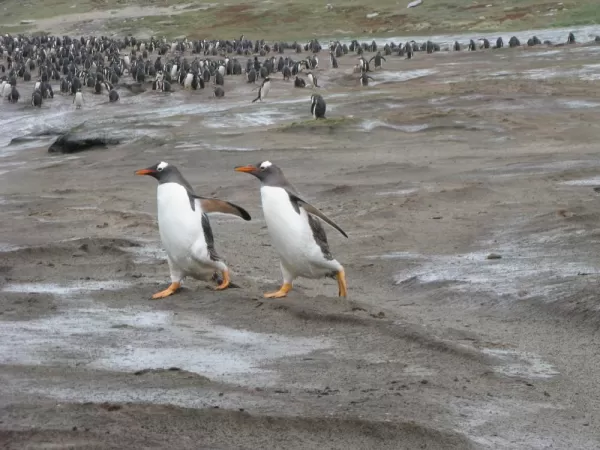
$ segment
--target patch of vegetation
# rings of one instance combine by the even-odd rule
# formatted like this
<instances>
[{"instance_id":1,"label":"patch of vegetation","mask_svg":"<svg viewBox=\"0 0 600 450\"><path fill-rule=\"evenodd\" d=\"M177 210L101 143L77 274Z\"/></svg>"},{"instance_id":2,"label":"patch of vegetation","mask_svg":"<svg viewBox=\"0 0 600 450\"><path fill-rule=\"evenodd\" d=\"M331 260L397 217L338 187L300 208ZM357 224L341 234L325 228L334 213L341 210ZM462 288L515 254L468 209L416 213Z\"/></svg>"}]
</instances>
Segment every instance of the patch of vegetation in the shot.
<instances>
[{"instance_id":1,"label":"patch of vegetation","mask_svg":"<svg viewBox=\"0 0 600 450\"><path fill-rule=\"evenodd\" d=\"M143 30L157 36L170 38L184 36L191 38L236 38L243 34L250 38L256 38L304 41L314 37L353 37L403 35L427 35L448 32L512 31L544 27L571 26L600 23L600 9L596 0L568 0L564 2L543 0L426 0L419 7L407 9L409 1L385 0L372 4L351 0L339 4L332 0L330 10L322 0L288 0L284 2L267 2L260 0L232 0L226 4L205 2L178 3L173 0L80 0L76 3L71 0L47 0L43 2L7 0L0 7L0 24L11 28L6 30L14 33L12 26L19 25L21 20L49 18L67 14L75 14L134 6L159 8L178 7L169 11L149 10L145 17L127 17L125 13L105 17L107 30L122 35Z\"/></svg>"}]
</instances>

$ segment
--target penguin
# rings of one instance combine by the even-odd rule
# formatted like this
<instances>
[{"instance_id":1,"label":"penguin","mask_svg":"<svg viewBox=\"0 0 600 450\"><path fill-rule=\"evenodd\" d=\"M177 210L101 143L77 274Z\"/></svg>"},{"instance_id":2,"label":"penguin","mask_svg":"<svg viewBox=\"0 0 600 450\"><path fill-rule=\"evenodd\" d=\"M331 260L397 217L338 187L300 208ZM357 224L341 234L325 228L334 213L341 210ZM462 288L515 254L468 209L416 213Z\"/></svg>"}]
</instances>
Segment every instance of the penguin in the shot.
<instances>
[{"instance_id":1,"label":"penguin","mask_svg":"<svg viewBox=\"0 0 600 450\"><path fill-rule=\"evenodd\" d=\"M317 85L317 80L316 76L313 75L312 72L308 72L307 75L309 81L312 86L310 87L321 87Z\"/></svg>"},{"instance_id":2,"label":"penguin","mask_svg":"<svg viewBox=\"0 0 600 450\"><path fill-rule=\"evenodd\" d=\"M20 97L20 94L17 89L15 85L10 86L10 91L7 97L7 100L11 103L17 103Z\"/></svg>"},{"instance_id":3,"label":"penguin","mask_svg":"<svg viewBox=\"0 0 600 450\"><path fill-rule=\"evenodd\" d=\"M253 103L260 99L261 103L263 100L268 94L271 88L271 82L270 77L266 76L268 77L264 78L262 83L258 90L258 96L251 102Z\"/></svg>"},{"instance_id":4,"label":"penguin","mask_svg":"<svg viewBox=\"0 0 600 450\"><path fill-rule=\"evenodd\" d=\"M235 215L247 221L252 219L246 210L234 204L217 199L198 196L176 167L166 162L162 161L150 167L136 171L135 175L148 175L158 180L157 199L159 232L163 246L167 254L167 259L170 271L171 283L168 288L153 295L153 299L165 298L177 292L186 276L205 280L214 279L215 272L221 272L222 280L215 290L225 290L230 284L229 269L215 250L213 235L208 216L209 213L221 213Z\"/></svg>"},{"instance_id":5,"label":"penguin","mask_svg":"<svg viewBox=\"0 0 600 450\"><path fill-rule=\"evenodd\" d=\"M282 73L284 81L289 81L289 80L291 76L291 71L289 66L284 66L282 70Z\"/></svg>"},{"instance_id":6,"label":"penguin","mask_svg":"<svg viewBox=\"0 0 600 450\"><path fill-rule=\"evenodd\" d=\"M317 94L311 94L311 113L315 119L325 118L326 104L324 100L321 95Z\"/></svg>"},{"instance_id":7,"label":"penguin","mask_svg":"<svg viewBox=\"0 0 600 450\"><path fill-rule=\"evenodd\" d=\"M215 98L220 98L224 97L225 93L223 88L220 86L216 86L213 93Z\"/></svg>"},{"instance_id":8,"label":"penguin","mask_svg":"<svg viewBox=\"0 0 600 450\"><path fill-rule=\"evenodd\" d=\"M300 88L304 88L306 85L306 84L305 80L297 76L296 77L294 83L294 87Z\"/></svg>"},{"instance_id":9,"label":"penguin","mask_svg":"<svg viewBox=\"0 0 600 450\"><path fill-rule=\"evenodd\" d=\"M83 97L81 90L79 88L75 95L73 102L76 106L76 109L80 109L83 105L84 104Z\"/></svg>"},{"instance_id":10,"label":"penguin","mask_svg":"<svg viewBox=\"0 0 600 450\"><path fill-rule=\"evenodd\" d=\"M188 72L185 78L184 83L184 89L186 90L190 90L192 86L192 81L194 80L194 76L192 72Z\"/></svg>"},{"instance_id":11,"label":"penguin","mask_svg":"<svg viewBox=\"0 0 600 450\"><path fill-rule=\"evenodd\" d=\"M5 81L4 79L0 85L0 98L4 97L5 88L8 84L6 80Z\"/></svg>"},{"instance_id":12,"label":"penguin","mask_svg":"<svg viewBox=\"0 0 600 450\"><path fill-rule=\"evenodd\" d=\"M112 103L117 102L119 99L120 98L118 92L114 89L113 89L109 91L109 101Z\"/></svg>"},{"instance_id":13,"label":"penguin","mask_svg":"<svg viewBox=\"0 0 600 450\"><path fill-rule=\"evenodd\" d=\"M296 190L286 179L281 169L269 161L265 161L259 164L236 167L235 171L252 174L261 181L261 198L264 216L274 249L279 254L283 283L278 291L264 294L264 298L284 298L292 288L294 279L298 277L314 278L331 277L337 279L340 298L348 295L344 268L331 254L324 229L318 219L321 219L336 229L347 238L347 235L337 224L316 208L300 198Z\"/></svg>"},{"instance_id":14,"label":"penguin","mask_svg":"<svg viewBox=\"0 0 600 450\"><path fill-rule=\"evenodd\" d=\"M31 104L32 106L41 108L42 104L42 95L40 90L37 89L33 92L32 97Z\"/></svg>"},{"instance_id":15,"label":"penguin","mask_svg":"<svg viewBox=\"0 0 600 450\"><path fill-rule=\"evenodd\" d=\"M387 62L385 58L385 57L382 56L380 52L379 52L369 60L369 65L374 59L375 63L374 65L375 69L380 68L381 70L382 66L382 60Z\"/></svg>"},{"instance_id":16,"label":"penguin","mask_svg":"<svg viewBox=\"0 0 600 450\"><path fill-rule=\"evenodd\" d=\"M253 69L252 69L246 74L247 78L247 82L250 83L255 83L256 81L256 71Z\"/></svg>"},{"instance_id":17,"label":"penguin","mask_svg":"<svg viewBox=\"0 0 600 450\"><path fill-rule=\"evenodd\" d=\"M337 59L334 53L332 52L330 52L330 66L332 69L336 69L339 67L338 64Z\"/></svg>"},{"instance_id":18,"label":"penguin","mask_svg":"<svg viewBox=\"0 0 600 450\"><path fill-rule=\"evenodd\" d=\"M368 76L366 72L363 72L360 77L359 79L361 87L362 86L368 86L369 80L369 79L374 81L374 79L372 77Z\"/></svg>"}]
</instances>

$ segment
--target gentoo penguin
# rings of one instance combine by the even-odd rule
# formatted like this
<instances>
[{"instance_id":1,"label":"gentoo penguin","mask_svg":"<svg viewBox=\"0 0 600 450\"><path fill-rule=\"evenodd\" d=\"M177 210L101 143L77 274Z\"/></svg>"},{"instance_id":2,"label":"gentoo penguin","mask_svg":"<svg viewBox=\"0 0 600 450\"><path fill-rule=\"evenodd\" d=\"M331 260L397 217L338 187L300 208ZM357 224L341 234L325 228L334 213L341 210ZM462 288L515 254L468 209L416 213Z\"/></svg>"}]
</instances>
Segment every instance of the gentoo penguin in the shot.
<instances>
[{"instance_id":1,"label":"gentoo penguin","mask_svg":"<svg viewBox=\"0 0 600 450\"><path fill-rule=\"evenodd\" d=\"M258 89L258 96L251 102L253 103L260 99L261 103L263 100L268 94L270 90L271 86L271 82L270 77L267 76L267 77L263 79L263 81L261 85Z\"/></svg>"},{"instance_id":2,"label":"gentoo penguin","mask_svg":"<svg viewBox=\"0 0 600 450\"><path fill-rule=\"evenodd\" d=\"M316 76L313 75L312 72L308 72L307 75L309 81L312 86L310 87L319 87L317 83L317 79Z\"/></svg>"},{"instance_id":3,"label":"gentoo penguin","mask_svg":"<svg viewBox=\"0 0 600 450\"><path fill-rule=\"evenodd\" d=\"M119 99L120 98L118 93L115 89L111 89L109 92L109 101L112 103L117 102Z\"/></svg>"},{"instance_id":4,"label":"gentoo penguin","mask_svg":"<svg viewBox=\"0 0 600 450\"><path fill-rule=\"evenodd\" d=\"M75 95L73 102L76 106L76 109L80 109L83 105L84 104L83 97L81 90L82 89L78 89Z\"/></svg>"},{"instance_id":5,"label":"gentoo penguin","mask_svg":"<svg viewBox=\"0 0 600 450\"><path fill-rule=\"evenodd\" d=\"M214 95L214 97L220 98L224 97L225 93L223 88L220 86L216 86L213 93Z\"/></svg>"},{"instance_id":6,"label":"gentoo penguin","mask_svg":"<svg viewBox=\"0 0 600 450\"><path fill-rule=\"evenodd\" d=\"M187 73L187 74L184 81L184 89L186 90L190 90L192 86L192 82L194 78L194 76L192 72L191 71Z\"/></svg>"},{"instance_id":7,"label":"gentoo penguin","mask_svg":"<svg viewBox=\"0 0 600 450\"><path fill-rule=\"evenodd\" d=\"M380 68L381 70L382 66L382 60L387 62L385 58L381 54L381 52L379 52L369 60L369 65L374 59L375 63L374 65L375 69Z\"/></svg>"},{"instance_id":8,"label":"gentoo penguin","mask_svg":"<svg viewBox=\"0 0 600 450\"><path fill-rule=\"evenodd\" d=\"M285 297L292 288L293 280L300 276L308 278L335 277L338 283L339 296L346 297L347 289L344 268L332 255L329 248L325 231L318 218L326 222L347 237L346 233L322 212L300 198L296 190L286 179L281 169L268 160L256 165L236 167L236 171L252 174L261 181L261 197L264 216L273 246L280 258L283 283L279 291L265 294L265 298L276 298Z\"/></svg>"},{"instance_id":9,"label":"gentoo penguin","mask_svg":"<svg viewBox=\"0 0 600 450\"><path fill-rule=\"evenodd\" d=\"M361 87L362 86L368 86L369 80L370 79L374 81L372 77L368 76L366 72L363 72L360 77L359 79Z\"/></svg>"},{"instance_id":10,"label":"gentoo penguin","mask_svg":"<svg viewBox=\"0 0 600 450\"><path fill-rule=\"evenodd\" d=\"M312 116L316 119L325 118L326 104L324 100L321 95L317 94L311 94L311 112Z\"/></svg>"},{"instance_id":11,"label":"gentoo penguin","mask_svg":"<svg viewBox=\"0 0 600 450\"><path fill-rule=\"evenodd\" d=\"M170 271L171 284L168 288L153 295L153 299L163 298L175 294L186 276L207 280L213 278L216 271L222 272L222 282L214 289L221 290L226 288L230 285L229 269L216 252L211 226L207 214L214 212L236 215L248 221L251 217L244 209L231 203L216 199L202 197L194 194L193 189L176 167L165 162L160 162L151 167L136 171L135 175L149 175L158 180L157 199L159 233L166 253Z\"/></svg>"},{"instance_id":12,"label":"gentoo penguin","mask_svg":"<svg viewBox=\"0 0 600 450\"><path fill-rule=\"evenodd\" d=\"M20 94L17 89L15 85L10 86L10 91L7 96L7 100L11 103L17 103L20 97Z\"/></svg>"},{"instance_id":13,"label":"gentoo penguin","mask_svg":"<svg viewBox=\"0 0 600 450\"><path fill-rule=\"evenodd\" d=\"M37 107L41 107L42 105L42 95L40 90L36 89L33 93L31 102L32 106Z\"/></svg>"},{"instance_id":14,"label":"gentoo penguin","mask_svg":"<svg viewBox=\"0 0 600 450\"><path fill-rule=\"evenodd\" d=\"M300 88L304 88L306 85L306 84L305 80L297 76L296 77L294 83L294 87Z\"/></svg>"}]
</instances>

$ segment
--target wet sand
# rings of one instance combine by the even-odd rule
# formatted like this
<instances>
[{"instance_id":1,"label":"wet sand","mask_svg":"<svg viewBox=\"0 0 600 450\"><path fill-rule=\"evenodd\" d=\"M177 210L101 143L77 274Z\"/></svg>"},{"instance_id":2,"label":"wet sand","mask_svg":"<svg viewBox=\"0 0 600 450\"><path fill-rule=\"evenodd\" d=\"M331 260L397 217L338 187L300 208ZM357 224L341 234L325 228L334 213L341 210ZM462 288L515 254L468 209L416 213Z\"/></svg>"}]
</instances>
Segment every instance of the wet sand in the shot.
<instances>
[{"instance_id":1,"label":"wet sand","mask_svg":"<svg viewBox=\"0 0 600 450\"><path fill-rule=\"evenodd\" d=\"M598 313L600 199L591 187L600 184L597 141L600 134L599 45L417 55L411 62L391 55L371 86L362 89L351 71L355 57L341 57L339 70L330 70L324 53L317 71L330 122L310 122L310 89L296 89L277 74L265 103L249 103L256 95L242 77L225 77L225 99L212 99L211 91L134 94L120 87L121 104L109 105L107 97L85 93L86 107L75 112L71 98L58 95L37 111L25 104L1 106L0 242L0 444L8 448L95 448L470 449L595 449L600 447ZM177 164L200 195L216 196L244 206L253 217L251 223L222 216L211 217L217 248L230 265L237 288L216 293L206 284L188 279L182 292L159 302L148 299L170 281L156 226L156 182L132 173L162 160ZM303 195L344 227L349 240L327 228L332 252L347 270L350 298L338 299L335 281L298 280L288 299L265 300L261 294L280 285L279 265L265 228L256 179L233 171L233 166L267 160L278 163ZM66 156L47 154L48 136L10 144L10 139L79 125L129 139L119 146ZM19 84L23 99L29 98L32 86Z\"/></svg>"}]
</instances>

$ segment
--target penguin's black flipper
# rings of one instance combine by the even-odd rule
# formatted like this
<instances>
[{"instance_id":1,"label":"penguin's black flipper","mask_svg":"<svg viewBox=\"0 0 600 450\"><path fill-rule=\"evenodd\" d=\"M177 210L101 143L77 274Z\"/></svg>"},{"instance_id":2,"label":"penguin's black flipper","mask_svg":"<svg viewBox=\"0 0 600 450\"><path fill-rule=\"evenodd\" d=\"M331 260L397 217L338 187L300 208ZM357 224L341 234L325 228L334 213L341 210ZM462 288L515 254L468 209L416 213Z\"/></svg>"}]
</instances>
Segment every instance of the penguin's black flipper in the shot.
<instances>
[{"instance_id":1,"label":"penguin's black flipper","mask_svg":"<svg viewBox=\"0 0 600 450\"><path fill-rule=\"evenodd\" d=\"M288 194L292 202L297 204L303 207L306 211L308 213L318 217L340 232L344 237L348 238L348 235L331 219L315 207L300 198L296 195L288 191Z\"/></svg>"},{"instance_id":2,"label":"penguin's black flipper","mask_svg":"<svg viewBox=\"0 0 600 450\"><path fill-rule=\"evenodd\" d=\"M195 198L199 199L202 207L202 210L206 213L219 213L235 215L247 221L251 221L251 217L247 211L241 207L232 203L213 198L206 198L199 196L194 195Z\"/></svg>"}]
</instances>

